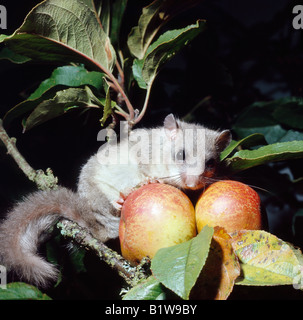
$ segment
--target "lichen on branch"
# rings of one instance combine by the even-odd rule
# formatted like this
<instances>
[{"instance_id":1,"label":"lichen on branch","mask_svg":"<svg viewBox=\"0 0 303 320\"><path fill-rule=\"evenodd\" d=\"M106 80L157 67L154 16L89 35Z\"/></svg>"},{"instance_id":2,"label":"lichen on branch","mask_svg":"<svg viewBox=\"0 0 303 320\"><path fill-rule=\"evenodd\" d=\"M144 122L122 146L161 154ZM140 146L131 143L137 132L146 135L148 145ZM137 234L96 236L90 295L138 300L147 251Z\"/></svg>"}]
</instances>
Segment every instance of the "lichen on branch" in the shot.
<instances>
[{"instance_id":1,"label":"lichen on branch","mask_svg":"<svg viewBox=\"0 0 303 320\"><path fill-rule=\"evenodd\" d=\"M67 219L62 219L57 223L57 227L61 230L61 234L66 237L70 237L80 245L96 253L98 257L99 257L114 269L118 271L119 275L132 287L139 283L142 280L149 276L146 271L146 264L150 263L147 261L142 261L142 263L137 266L133 266L125 259L115 251L106 246L106 245L92 236L90 232L86 229L81 227L76 223Z\"/></svg>"}]
</instances>

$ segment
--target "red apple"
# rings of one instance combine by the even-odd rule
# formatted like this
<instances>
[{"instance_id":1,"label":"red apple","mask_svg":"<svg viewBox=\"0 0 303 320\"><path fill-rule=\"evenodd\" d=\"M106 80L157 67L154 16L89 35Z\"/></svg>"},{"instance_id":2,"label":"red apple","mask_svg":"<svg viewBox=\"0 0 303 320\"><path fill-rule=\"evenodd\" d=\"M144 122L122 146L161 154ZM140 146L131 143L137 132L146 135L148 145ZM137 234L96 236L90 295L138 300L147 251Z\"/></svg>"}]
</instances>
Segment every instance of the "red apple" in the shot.
<instances>
[{"instance_id":1,"label":"red apple","mask_svg":"<svg viewBox=\"0 0 303 320\"><path fill-rule=\"evenodd\" d=\"M194 237L196 233L195 213L194 208L190 200L183 192L176 188L165 184L154 183L145 185L131 193L126 199L122 208L119 233L122 255L128 260L134 263L138 263L142 258L147 256L153 258L155 254L160 248L172 246L186 241Z\"/></svg>"},{"instance_id":2,"label":"red apple","mask_svg":"<svg viewBox=\"0 0 303 320\"><path fill-rule=\"evenodd\" d=\"M198 232L200 232L205 225L223 227L228 232L244 229L255 230L262 228L262 223L260 203L260 198L256 191L245 184L235 181L228 180L224 181L220 181L212 184L203 192L198 200L195 208L196 214L196 220Z\"/></svg>"}]
</instances>

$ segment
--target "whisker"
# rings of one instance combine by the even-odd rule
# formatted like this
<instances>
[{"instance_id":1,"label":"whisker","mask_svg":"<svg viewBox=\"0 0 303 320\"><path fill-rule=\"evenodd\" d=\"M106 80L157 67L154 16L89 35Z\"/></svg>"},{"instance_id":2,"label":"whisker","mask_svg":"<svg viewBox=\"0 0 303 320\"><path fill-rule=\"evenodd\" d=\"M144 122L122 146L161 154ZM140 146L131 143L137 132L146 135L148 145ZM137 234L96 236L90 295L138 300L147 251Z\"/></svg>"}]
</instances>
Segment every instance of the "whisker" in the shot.
<instances>
[{"instance_id":1,"label":"whisker","mask_svg":"<svg viewBox=\"0 0 303 320\"><path fill-rule=\"evenodd\" d=\"M228 179L230 178L224 177L208 177L204 176L203 179L205 183L205 185L203 188L204 192L207 186L208 185L216 182L223 181ZM159 178L159 179L174 180L175 183L180 184L181 184L181 174L175 174L173 175L167 176ZM275 195L271 192L270 191L258 186L245 183L245 184L254 189L256 189L262 191L271 195Z\"/></svg>"},{"instance_id":2,"label":"whisker","mask_svg":"<svg viewBox=\"0 0 303 320\"><path fill-rule=\"evenodd\" d=\"M204 180L208 182L208 181L212 183L225 180L225 179L219 177L215 178L211 177L203 177Z\"/></svg>"},{"instance_id":3,"label":"whisker","mask_svg":"<svg viewBox=\"0 0 303 320\"><path fill-rule=\"evenodd\" d=\"M268 193L272 195L274 195L273 193L268 190L258 186L249 184L241 181L240 182L244 183L248 186L254 189L257 189L264 192ZM205 177L205 181L206 180L213 182L222 181L226 180L226 178L221 178L219 177L215 178L209 177Z\"/></svg>"},{"instance_id":4,"label":"whisker","mask_svg":"<svg viewBox=\"0 0 303 320\"><path fill-rule=\"evenodd\" d=\"M249 184L247 184L248 186L254 189L258 189L258 190L262 191L271 195L274 195L274 193L268 190L261 187Z\"/></svg>"},{"instance_id":5,"label":"whisker","mask_svg":"<svg viewBox=\"0 0 303 320\"><path fill-rule=\"evenodd\" d=\"M160 177L160 179L168 179L181 178L181 174L177 174L168 176Z\"/></svg>"}]
</instances>

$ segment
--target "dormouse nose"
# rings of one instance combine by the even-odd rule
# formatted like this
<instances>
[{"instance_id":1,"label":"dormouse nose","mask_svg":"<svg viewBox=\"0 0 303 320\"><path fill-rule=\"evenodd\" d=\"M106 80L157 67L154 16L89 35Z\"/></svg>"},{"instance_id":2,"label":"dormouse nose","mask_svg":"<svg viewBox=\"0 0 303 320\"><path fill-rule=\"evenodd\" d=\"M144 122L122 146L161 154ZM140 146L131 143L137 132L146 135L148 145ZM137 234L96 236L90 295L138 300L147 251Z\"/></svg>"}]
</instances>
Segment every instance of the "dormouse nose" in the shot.
<instances>
[{"instance_id":1,"label":"dormouse nose","mask_svg":"<svg viewBox=\"0 0 303 320\"><path fill-rule=\"evenodd\" d=\"M190 175L186 176L186 177L185 181L184 181L187 188L192 189L197 189L201 187L201 181L200 176L194 175Z\"/></svg>"}]
</instances>

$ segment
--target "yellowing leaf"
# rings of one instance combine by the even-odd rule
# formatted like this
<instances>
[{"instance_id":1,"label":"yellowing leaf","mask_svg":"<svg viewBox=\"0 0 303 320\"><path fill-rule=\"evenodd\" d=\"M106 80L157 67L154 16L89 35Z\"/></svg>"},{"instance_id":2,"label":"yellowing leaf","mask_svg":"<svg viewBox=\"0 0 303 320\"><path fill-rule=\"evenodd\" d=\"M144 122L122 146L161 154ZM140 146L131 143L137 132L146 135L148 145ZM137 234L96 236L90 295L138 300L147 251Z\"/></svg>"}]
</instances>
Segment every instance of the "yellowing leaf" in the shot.
<instances>
[{"instance_id":1,"label":"yellowing leaf","mask_svg":"<svg viewBox=\"0 0 303 320\"><path fill-rule=\"evenodd\" d=\"M273 235L263 230L242 230L232 234L231 242L234 250L241 263L241 267L243 274L243 278L238 280L237 284L250 285L285 285L298 283L298 276L301 277L300 272L302 266L300 262L302 259L302 253L294 248L290 245Z\"/></svg>"},{"instance_id":2,"label":"yellowing leaf","mask_svg":"<svg viewBox=\"0 0 303 320\"><path fill-rule=\"evenodd\" d=\"M206 299L225 300L231 293L236 280L240 274L240 265L235 255L230 241L231 237L223 228L216 227L211 244L209 254L200 276L191 294L191 299Z\"/></svg>"}]
</instances>

